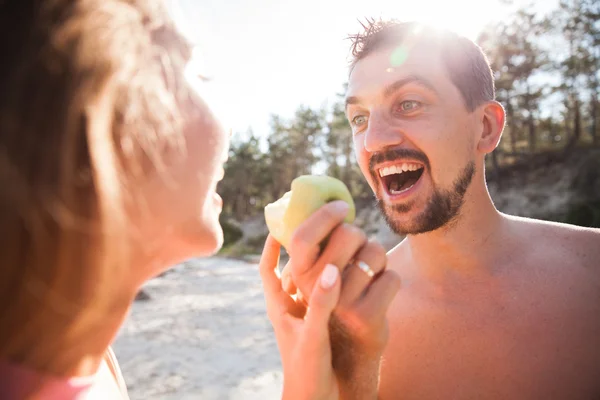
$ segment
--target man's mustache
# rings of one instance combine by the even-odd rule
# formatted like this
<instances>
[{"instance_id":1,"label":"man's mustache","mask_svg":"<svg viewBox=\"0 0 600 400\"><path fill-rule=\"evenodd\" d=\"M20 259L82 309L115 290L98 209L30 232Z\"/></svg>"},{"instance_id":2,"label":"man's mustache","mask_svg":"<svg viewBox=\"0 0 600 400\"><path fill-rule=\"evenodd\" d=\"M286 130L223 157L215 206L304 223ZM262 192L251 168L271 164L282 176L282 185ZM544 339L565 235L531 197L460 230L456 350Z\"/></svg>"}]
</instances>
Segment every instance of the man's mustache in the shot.
<instances>
[{"instance_id":1,"label":"man's mustache","mask_svg":"<svg viewBox=\"0 0 600 400\"><path fill-rule=\"evenodd\" d=\"M371 157L369 161L369 169L372 175L375 177L377 176L375 169L375 166L382 163L396 160L402 158L407 158L415 160L420 162L424 164L427 169L430 165L427 156L423 153L419 151L411 149L391 149L385 151L374 153Z\"/></svg>"}]
</instances>

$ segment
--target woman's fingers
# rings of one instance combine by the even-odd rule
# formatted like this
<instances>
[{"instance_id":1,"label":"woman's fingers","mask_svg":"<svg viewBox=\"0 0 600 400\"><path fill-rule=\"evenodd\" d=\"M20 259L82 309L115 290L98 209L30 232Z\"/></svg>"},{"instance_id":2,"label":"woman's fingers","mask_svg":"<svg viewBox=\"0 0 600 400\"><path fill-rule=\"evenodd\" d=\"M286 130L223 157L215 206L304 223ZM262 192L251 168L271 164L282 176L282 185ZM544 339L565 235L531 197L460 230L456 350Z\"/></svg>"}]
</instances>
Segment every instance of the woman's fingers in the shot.
<instances>
[{"instance_id":1,"label":"woman's fingers","mask_svg":"<svg viewBox=\"0 0 600 400\"><path fill-rule=\"evenodd\" d=\"M306 273L314 264L319 256L321 244L327 237L335 227L342 223L349 210L348 204L342 201L334 201L324 205L316 211L301 224L292 235L289 245L287 249L292 260L294 260L293 275Z\"/></svg>"},{"instance_id":2,"label":"woman's fingers","mask_svg":"<svg viewBox=\"0 0 600 400\"><path fill-rule=\"evenodd\" d=\"M382 272L386 268L387 258L385 248L376 241L370 241L356 253L353 261L348 265L344 271L343 278L343 289L340 300L340 305L345 306L349 306L361 297L374 278ZM362 271L361 267L366 269L366 271ZM371 272L374 276L369 276Z\"/></svg>"},{"instance_id":3,"label":"woman's fingers","mask_svg":"<svg viewBox=\"0 0 600 400\"><path fill-rule=\"evenodd\" d=\"M289 294L292 295L296 294L297 290L297 288L295 284L291 275L291 267L289 262L284 268L281 273L281 280L283 289Z\"/></svg>"},{"instance_id":4,"label":"woman's fingers","mask_svg":"<svg viewBox=\"0 0 600 400\"><path fill-rule=\"evenodd\" d=\"M350 262L360 250L367 242L367 236L361 229L353 225L344 223L336 228L331 234L329 241L320 258L319 261L324 260L337 266L343 272Z\"/></svg>"},{"instance_id":5,"label":"woman's fingers","mask_svg":"<svg viewBox=\"0 0 600 400\"><path fill-rule=\"evenodd\" d=\"M390 304L400 289L401 285L400 276L394 271L387 269L377 277L369 286L357 306L357 312L367 320L375 321L384 319Z\"/></svg>"},{"instance_id":6,"label":"woman's fingers","mask_svg":"<svg viewBox=\"0 0 600 400\"><path fill-rule=\"evenodd\" d=\"M325 354L330 354L329 329L329 322L331 315L337 304L339 299L341 284L340 273L338 268L331 264L326 265L315 286L311 294L308 311L305 320L305 325L306 351L319 351Z\"/></svg>"},{"instance_id":7,"label":"woman's fingers","mask_svg":"<svg viewBox=\"0 0 600 400\"><path fill-rule=\"evenodd\" d=\"M326 264L332 264L337 266L342 271L359 250L363 247L367 240L366 235L363 231L356 227L345 223L343 223L333 229L325 247L318 259L307 263L301 258L296 258L292 257L289 266L291 276L295 285L298 289L299 297L306 298L310 298L313 289Z\"/></svg>"},{"instance_id":8,"label":"woman's fingers","mask_svg":"<svg viewBox=\"0 0 600 400\"><path fill-rule=\"evenodd\" d=\"M280 250L280 245L270 234L266 240L259 265L259 269L264 288L267 312L269 317L273 323L280 320L283 315L288 314L295 316L300 312L299 307L288 294L284 291L278 274L278 270Z\"/></svg>"}]
</instances>

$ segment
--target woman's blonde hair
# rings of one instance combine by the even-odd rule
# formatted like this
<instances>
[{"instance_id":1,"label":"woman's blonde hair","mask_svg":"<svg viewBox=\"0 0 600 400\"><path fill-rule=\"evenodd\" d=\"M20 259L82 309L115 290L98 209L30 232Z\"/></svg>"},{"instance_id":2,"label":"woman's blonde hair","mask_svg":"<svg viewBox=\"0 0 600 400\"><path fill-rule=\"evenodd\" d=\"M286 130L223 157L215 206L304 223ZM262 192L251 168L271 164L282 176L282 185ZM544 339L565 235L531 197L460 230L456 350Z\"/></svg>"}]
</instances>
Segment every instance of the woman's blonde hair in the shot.
<instances>
[{"instance_id":1,"label":"woman's blonde hair","mask_svg":"<svg viewBox=\"0 0 600 400\"><path fill-rule=\"evenodd\" d=\"M126 210L132 181L158 168L182 147L182 103L188 96L182 72L190 55L190 47L178 33L159 0L5 0L0 3L0 214L0 358L23 363L30 354L50 362L53 352L79 337L93 333L93 327L88 322L118 304L130 300L112 288L126 270L132 267L125 234L128 223ZM37 349L31 345L40 333L51 339L52 345Z\"/></svg>"}]
</instances>

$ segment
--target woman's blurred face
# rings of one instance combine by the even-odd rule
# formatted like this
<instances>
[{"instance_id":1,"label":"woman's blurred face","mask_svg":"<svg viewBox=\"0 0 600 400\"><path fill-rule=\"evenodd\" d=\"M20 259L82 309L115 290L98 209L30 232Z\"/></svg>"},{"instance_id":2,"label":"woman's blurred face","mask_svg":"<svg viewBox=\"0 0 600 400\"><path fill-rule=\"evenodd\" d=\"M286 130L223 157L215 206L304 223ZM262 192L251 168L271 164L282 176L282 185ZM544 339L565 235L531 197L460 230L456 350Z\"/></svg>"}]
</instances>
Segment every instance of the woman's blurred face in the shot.
<instances>
[{"instance_id":1,"label":"woman's blurred face","mask_svg":"<svg viewBox=\"0 0 600 400\"><path fill-rule=\"evenodd\" d=\"M222 207L222 200L216 193L216 185L223 177L223 165L227 157L229 146L229 137L204 101L196 97L193 102L195 109L191 118L186 122L184 132L186 152L175 160L169 160L168 167L164 175L158 173L151 176L143 186L135 189L141 199L134 206L144 207L134 214L144 215L140 224L132 229L137 232L138 242L145 257L149 257L153 275L170 266L192 257L208 256L217 252L223 244L223 232L218 220Z\"/></svg>"},{"instance_id":2,"label":"woman's blurred face","mask_svg":"<svg viewBox=\"0 0 600 400\"><path fill-rule=\"evenodd\" d=\"M192 253L199 255L209 255L218 251L223 244L223 232L219 222L219 216L224 202L216 192L218 182L224 177L223 165L227 159L229 147L229 136L209 108L202 100L198 100L201 117L189 123L185 131L187 147L187 170L181 171L181 177L187 185L183 187L183 193L191 195L191 199L174 199L174 204L180 204L185 207L190 216L187 220L182 215L182 235L189 237ZM196 184L196 189L192 186ZM197 214L197 219L193 217Z\"/></svg>"}]
</instances>

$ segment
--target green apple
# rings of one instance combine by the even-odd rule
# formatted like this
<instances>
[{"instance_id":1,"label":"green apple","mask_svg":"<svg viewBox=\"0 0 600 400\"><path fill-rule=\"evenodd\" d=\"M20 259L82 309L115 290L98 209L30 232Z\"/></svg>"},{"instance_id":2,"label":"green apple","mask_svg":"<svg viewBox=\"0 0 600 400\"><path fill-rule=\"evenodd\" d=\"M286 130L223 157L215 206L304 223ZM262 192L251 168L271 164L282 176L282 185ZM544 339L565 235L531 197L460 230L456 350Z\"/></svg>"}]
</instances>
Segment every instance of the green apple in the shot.
<instances>
[{"instance_id":1,"label":"green apple","mask_svg":"<svg viewBox=\"0 0 600 400\"><path fill-rule=\"evenodd\" d=\"M322 175L302 175L292 181L291 190L287 192L278 200L265 206L265 220L270 233L274 238L286 248L294 231L313 213L328 202L339 200L345 201L350 207L344 222L351 223L355 220L355 205L349 190L343 182L335 178Z\"/></svg>"}]
</instances>

